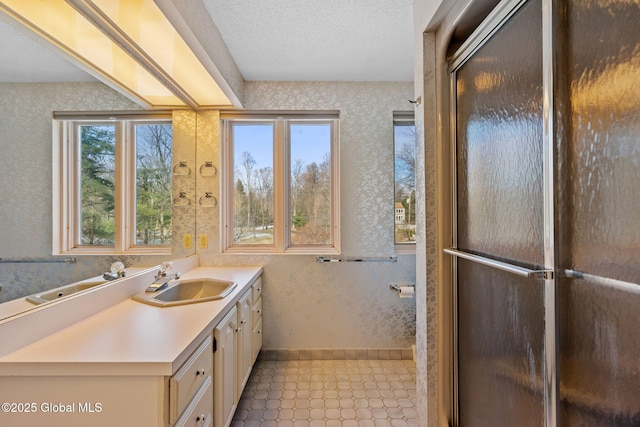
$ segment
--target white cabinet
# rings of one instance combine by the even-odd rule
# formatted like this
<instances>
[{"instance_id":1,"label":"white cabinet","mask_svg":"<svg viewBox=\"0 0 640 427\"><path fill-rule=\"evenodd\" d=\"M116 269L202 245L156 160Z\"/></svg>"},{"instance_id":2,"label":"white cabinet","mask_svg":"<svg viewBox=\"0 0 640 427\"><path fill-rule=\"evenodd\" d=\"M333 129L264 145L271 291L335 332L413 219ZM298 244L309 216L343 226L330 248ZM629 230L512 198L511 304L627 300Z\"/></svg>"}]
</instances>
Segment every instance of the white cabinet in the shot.
<instances>
[{"instance_id":1,"label":"white cabinet","mask_svg":"<svg viewBox=\"0 0 640 427\"><path fill-rule=\"evenodd\" d=\"M175 426L191 425L198 426L210 424L212 417L214 427L228 427L231 423L233 416L262 344L262 278L258 277L240 298L213 330L213 343L209 337L194 354L172 378L170 389L180 398L175 403L171 400L171 415L183 413ZM204 403L208 399L213 405L213 418ZM211 385L211 371L204 368L213 366L213 384ZM213 364L211 358L211 348L213 344ZM207 397L211 392L213 388L213 398ZM199 394L192 397L197 389ZM189 407L184 409L190 401ZM175 419L172 415L171 422Z\"/></svg>"},{"instance_id":2,"label":"white cabinet","mask_svg":"<svg viewBox=\"0 0 640 427\"><path fill-rule=\"evenodd\" d=\"M213 387L211 377L207 377L205 381L186 409L174 425L174 427L211 427L213 424L213 413L212 409L213 405Z\"/></svg>"},{"instance_id":3,"label":"white cabinet","mask_svg":"<svg viewBox=\"0 0 640 427\"><path fill-rule=\"evenodd\" d=\"M28 402L32 412L0 413L0 426L28 427L53 423L67 427L95 426L158 427L228 427L261 344L256 339L256 331L261 329L260 319L262 282L257 269L248 269L237 279L240 289L226 300L209 303L210 311L203 305L161 308L135 304L121 304L88 320L90 327L84 324L61 331L54 342L44 340L3 358L0 368L6 369L0 376L0 402ZM89 344L83 349L82 358L63 349L68 342L73 349L96 341L96 336L124 344L92 350ZM152 325L160 332L150 334L147 327L130 327L133 318L143 325ZM183 333L189 333L191 340L181 340Z\"/></svg>"},{"instance_id":4,"label":"white cabinet","mask_svg":"<svg viewBox=\"0 0 640 427\"><path fill-rule=\"evenodd\" d=\"M36 411L29 413L0 413L0 425L13 427L50 426L80 427L87 426L110 427L114 426L133 427L145 426L156 427L204 427L213 425L213 406L214 400L212 383L213 363L212 340L208 335L171 377L155 375L108 375L0 376L0 402L34 402Z\"/></svg>"},{"instance_id":5,"label":"white cabinet","mask_svg":"<svg viewBox=\"0 0 640 427\"><path fill-rule=\"evenodd\" d=\"M237 344L238 352L237 358L238 362L238 386L236 390L236 398L239 400L250 374L254 360L252 357L252 328L253 324L252 313L252 292L250 288L240 299L237 304L238 314L238 340Z\"/></svg>"},{"instance_id":6,"label":"white cabinet","mask_svg":"<svg viewBox=\"0 0 640 427\"><path fill-rule=\"evenodd\" d=\"M263 308L262 301L262 294L263 286L261 276L253 283L252 288L252 352L251 363L253 364L257 358L257 357L262 346L262 314Z\"/></svg>"},{"instance_id":7,"label":"white cabinet","mask_svg":"<svg viewBox=\"0 0 640 427\"><path fill-rule=\"evenodd\" d=\"M214 427L225 427L229 425L237 404L236 394L237 362L236 352L237 354L237 309L234 305L224 318L214 329L213 333L215 342L214 346L215 350L214 357Z\"/></svg>"},{"instance_id":8,"label":"white cabinet","mask_svg":"<svg viewBox=\"0 0 640 427\"><path fill-rule=\"evenodd\" d=\"M193 354L169 380L169 419L172 424L176 422L183 414L192 401L196 404L199 397L207 393L207 390L212 388L213 361L212 338L208 336ZM211 420L213 409L213 400L210 399L207 406L204 401L199 403L199 413L196 417L202 416L202 421ZM177 425L190 425L183 422L175 424ZM212 394L210 389L208 393Z\"/></svg>"},{"instance_id":9,"label":"white cabinet","mask_svg":"<svg viewBox=\"0 0 640 427\"><path fill-rule=\"evenodd\" d=\"M254 361L256 360L262 345L262 318L260 317L257 324L253 326L252 335L252 360Z\"/></svg>"},{"instance_id":10,"label":"white cabinet","mask_svg":"<svg viewBox=\"0 0 640 427\"><path fill-rule=\"evenodd\" d=\"M261 317L262 303L262 281L259 276L253 284L240 298L214 330L214 427L228 427L231 422L237 405L250 374L258 353L262 344L262 321Z\"/></svg>"}]
</instances>

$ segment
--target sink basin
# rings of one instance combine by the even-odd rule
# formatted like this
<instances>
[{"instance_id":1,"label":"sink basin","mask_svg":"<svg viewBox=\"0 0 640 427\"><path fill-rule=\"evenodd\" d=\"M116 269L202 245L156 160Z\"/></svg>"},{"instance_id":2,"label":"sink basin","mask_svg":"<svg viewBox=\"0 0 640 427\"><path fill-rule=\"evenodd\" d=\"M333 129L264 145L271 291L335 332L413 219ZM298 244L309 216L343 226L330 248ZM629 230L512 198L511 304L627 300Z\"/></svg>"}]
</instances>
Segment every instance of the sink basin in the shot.
<instances>
[{"instance_id":1,"label":"sink basin","mask_svg":"<svg viewBox=\"0 0 640 427\"><path fill-rule=\"evenodd\" d=\"M135 296L134 300L149 304L163 307L188 304L221 299L230 294L235 288L237 284L234 282L224 280L204 278L198 279L189 279L176 281L167 288L155 293Z\"/></svg>"},{"instance_id":2,"label":"sink basin","mask_svg":"<svg viewBox=\"0 0 640 427\"><path fill-rule=\"evenodd\" d=\"M66 285L50 290L34 294L26 297L26 300L34 304L40 304L60 299L71 295L81 291L89 289L107 282L108 281L85 281Z\"/></svg>"}]
</instances>

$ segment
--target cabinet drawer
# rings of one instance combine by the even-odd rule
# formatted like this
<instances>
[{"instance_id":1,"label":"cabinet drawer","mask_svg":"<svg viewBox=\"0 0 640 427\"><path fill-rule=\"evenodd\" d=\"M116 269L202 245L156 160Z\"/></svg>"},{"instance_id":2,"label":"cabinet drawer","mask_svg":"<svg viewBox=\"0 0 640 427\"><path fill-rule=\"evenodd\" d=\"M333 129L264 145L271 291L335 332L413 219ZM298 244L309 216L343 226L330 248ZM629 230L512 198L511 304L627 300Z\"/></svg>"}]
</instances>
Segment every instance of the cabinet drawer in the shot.
<instances>
[{"instance_id":1,"label":"cabinet drawer","mask_svg":"<svg viewBox=\"0 0 640 427\"><path fill-rule=\"evenodd\" d=\"M259 298L252 308L253 314L252 316L253 320L253 328L257 324L260 319L261 321L262 313L262 298Z\"/></svg>"},{"instance_id":2,"label":"cabinet drawer","mask_svg":"<svg viewBox=\"0 0 640 427\"><path fill-rule=\"evenodd\" d=\"M262 294L263 286L262 281L262 277L258 277L251 287L252 289L252 299L254 304L256 303Z\"/></svg>"},{"instance_id":3,"label":"cabinet drawer","mask_svg":"<svg viewBox=\"0 0 640 427\"><path fill-rule=\"evenodd\" d=\"M170 415L170 422L173 423L184 410L202 385L208 379L212 378L213 362L212 341L211 337L207 337L194 353L170 379L169 383Z\"/></svg>"},{"instance_id":4,"label":"cabinet drawer","mask_svg":"<svg viewBox=\"0 0 640 427\"><path fill-rule=\"evenodd\" d=\"M193 400L182 415L175 424L175 427L210 427L213 423L213 418L212 414L213 410L213 390L211 377L207 377L205 381Z\"/></svg>"}]
</instances>

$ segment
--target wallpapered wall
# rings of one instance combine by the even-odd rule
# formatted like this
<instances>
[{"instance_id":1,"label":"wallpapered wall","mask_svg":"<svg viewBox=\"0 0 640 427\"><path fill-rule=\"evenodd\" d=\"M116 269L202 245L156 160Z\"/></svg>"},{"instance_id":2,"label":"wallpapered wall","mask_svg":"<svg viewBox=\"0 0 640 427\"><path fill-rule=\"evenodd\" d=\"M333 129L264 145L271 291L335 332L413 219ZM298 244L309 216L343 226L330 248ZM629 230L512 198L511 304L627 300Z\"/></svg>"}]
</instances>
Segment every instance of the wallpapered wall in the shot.
<instances>
[{"instance_id":1,"label":"wallpapered wall","mask_svg":"<svg viewBox=\"0 0 640 427\"><path fill-rule=\"evenodd\" d=\"M206 192L212 192L219 200L220 190L218 177L197 177L194 191L192 183L183 183L197 210L197 235L207 233L209 248L198 250L203 265L264 265L264 348L269 349L408 349L415 341L416 299L400 299L389 287L390 283L415 283L415 255L398 255L398 263L317 263L312 255L266 255L256 256L221 254L219 244L219 207L200 207L196 201ZM345 257L386 257L394 255L393 174L393 110L411 110L413 83L247 82L245 86L245 107L249 110L340 110L341 200L342 251ZM47 257L51 252L51 113L57 110L130 110L140 108L100 83L50 84L0 84L0 112L5 119L0 125L0 144L9 156L0 156L0 170L4 171L2 194L7 203L0 203L0 222L4 230L0 245L0 257L10 249L12 256ZM5 264L0 267L0 302L42 290L45 285L66 283L94 275L109 266L113 257L79 257L79 264ZM206 161L213 161L219 168L220 154L219 111L174 112L174 139L188 141L196 133L197 157L192 165L194 171ZM181 234L188 231L193 214L174 209L174 220L182 224L173 230ZM127 257L125 264L155 265L164 259L156 257Z\"/></svg>"},{"instance_id":2,"label":"wallpapered wall","mask_svg":"<svg viewBox=\"0 0 640 427\"><path fill-rule=\"evenodd\" d=\"M409 348L415 341L415 299L400 299L389 287L390 283L408 282L415 283L415 255L399 255L397 263L317 263L314 256L295 255L253 256L219 253L219 209L198 213L198 233L208 233L211 246L206 250L199 250L202 264L213 265L264 264L264 349L369 349ZM342 253L346 257L388 257L394 255L393 176L393 111L413 109L407 100L411 98L413 83L293 82L246 82L245 87L245 109L250 110L340 110L341 202ZM210 117L210 141L204 148L200 132L207 120L199 117L198 157L205 152L211 153L209 157L219 159L217 116ZM211 183L211 191L219 195L218 183Z\"/></svg>"},{"instance_id":3,"label":"wallpapered wall","mask_svg":"<svg viewBox=\"0 0 640 427\"><path fill-rule=\"evenodd\" d=\"M1 182L0 225L3 231L0 240L0 258L9 259L36 258L52 258L52 119L54 111L129 110L138 110L139 106L101 83L91 83L1 83L0 88L0 145L3 153L0 157ZM0 302L6 301L100 274L108 270L111 263L116 260L124 261L125 265L148 266L158 264L167 257L142 257L78 256L78 263L0 263ZM192 214L188 227L192 230L194 218Z\"/></svg>"}]
</instances>

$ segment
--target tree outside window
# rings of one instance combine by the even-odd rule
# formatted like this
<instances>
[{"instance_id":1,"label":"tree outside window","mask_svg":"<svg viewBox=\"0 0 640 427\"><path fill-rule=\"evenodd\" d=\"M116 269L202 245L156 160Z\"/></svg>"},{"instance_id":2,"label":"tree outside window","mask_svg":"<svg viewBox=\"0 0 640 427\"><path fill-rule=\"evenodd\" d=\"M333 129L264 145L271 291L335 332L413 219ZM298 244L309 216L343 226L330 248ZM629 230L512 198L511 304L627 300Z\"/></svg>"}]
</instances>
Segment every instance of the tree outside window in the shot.
<instances>
[{"instance_id":1,"label":"tree outside window","mask_svg":"<svg viewBox=\"0 0 640 427\"><path fill-rule=\"evenodd\" d=\"M172 236L172 127L170 119L143 120L129 120L87 121L61 121L61 138L54 166L61 173L60 188L56 193L56 205L61 212L56 216L59 222L54 239L54 253L116 253L160 251L169 250Z\"/></svg>"},{"instance_id":2,"label":"tree outside window","mask_svg":"<svg viewBox=\"0 0 640 427\"><path fill-rule=\"evenodd\" d=\"M395 113L394 118L394 138L395 172L394 220L395 228L395 243L399 245L408 244L415 244L416 223L415 218L416 189L415 168L415 128L413 114L403 114Z\"/></svg>"},{"instance_id":3,"label":"tree outside window","mask_svg":"<svg viewBox=\"0 0 640 427\"><path fill-rule=\"evenodd\" d=\"M274 119L223 119L225 140L223 146L233 173L228 179L228 192L234 199L227 205L232 206L229 216L232 224L225 224L228 234L226 248L230 250L263 250L279 252L316 248L336 250L337 244L337 175L336 122L332 120L295 119L278 118Z\"/></svg>"}]
</instances>

